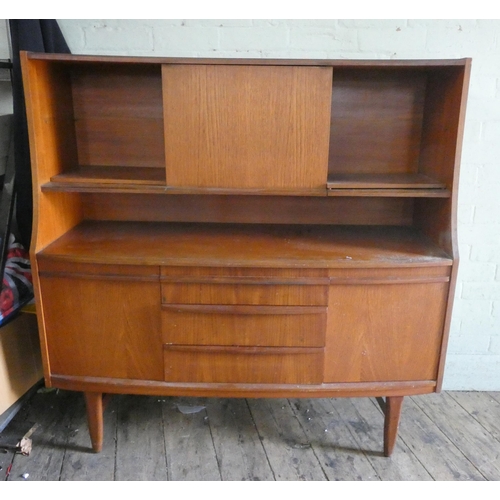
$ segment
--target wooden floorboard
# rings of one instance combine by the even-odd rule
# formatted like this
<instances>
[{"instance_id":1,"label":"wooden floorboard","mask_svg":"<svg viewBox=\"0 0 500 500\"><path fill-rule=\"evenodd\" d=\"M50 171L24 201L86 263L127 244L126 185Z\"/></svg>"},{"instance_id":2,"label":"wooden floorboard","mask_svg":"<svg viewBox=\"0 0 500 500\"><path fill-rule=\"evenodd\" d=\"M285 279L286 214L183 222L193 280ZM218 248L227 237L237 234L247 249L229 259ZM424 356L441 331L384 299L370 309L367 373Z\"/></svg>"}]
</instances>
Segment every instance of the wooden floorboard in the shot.
<instances>
[{"instance_id":1,"label":"wooden floorboard","mask_svg":"<svg viewBox=\"0 0 500 500\"><path fill-rule=\"evenodd\" d=\"M0 478L12 481L334 481L500 481L500 392L448 392L405 398L397 443L391 459L383 457L383 414L376 400L371 398L299 399L232 399L135 396L122 395L110 397L105 409L104 449L98 454L91 451L83 397L80 393L41 389L22 408L0 435L0 444L15 444L34 424L38 426L32 436L33 447L29 456L0 451Z\"/></svg>"},{"instance_id":2,"label":"wooden floorboard","mask_svg":"<svg viewBox=\"0 0 500 500\"><path fill-rule=\"evenodd\" d=\"M218 463L206 408L206 400L202 398L168 398L164 400L158 400L162 403L164 423L164 437L166 449L168 475L168 479L174 481L221 481L221 474Z\"/></svg>"}]
</instances>

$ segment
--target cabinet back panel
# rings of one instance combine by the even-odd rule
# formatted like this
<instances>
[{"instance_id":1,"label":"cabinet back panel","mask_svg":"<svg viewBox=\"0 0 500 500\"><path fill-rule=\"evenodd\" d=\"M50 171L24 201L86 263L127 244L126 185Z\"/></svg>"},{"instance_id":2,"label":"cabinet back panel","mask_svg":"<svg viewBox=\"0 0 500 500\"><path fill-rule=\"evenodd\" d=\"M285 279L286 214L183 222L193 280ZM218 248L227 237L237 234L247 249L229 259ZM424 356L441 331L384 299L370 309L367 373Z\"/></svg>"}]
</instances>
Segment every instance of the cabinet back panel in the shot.
<instances>
[{"instance_id":1,"label":"cabinet back panel","mask_svg":"<svg viewBox=\"0 0 500 500\"><path fill-rule=\"evenodd\" d=\"M104 196L96 193L81 194L86 219L97 220L113 220L201 222L305 224L389 225L403 226L412 224L414 199L408 198L320 197L258 196L178 195L110 194Z\"/></svg>"},{"instance_id":2,"label":"cabinet back panel","mask_svg":"<svg viewBox=\"0 0 500 500\"><path fill-rule=\"evenodd\" d=\"M426 74L422 72L401 71L395 72L370 70L360 71L339 69L334 71L331 114L331 128L329 162L329 174L393 174L417 172L423 115L426 81Z\"/></svg>"},{"instance_id":3,"label":"cabinet back panel","mask_svg":"<svg viewBox=\"0 0 500 500\"><path fill-rule=\"evenodd\" d=\"M74 111L79 163L83 165L108 166L140 166L164 168L163 116L161 75L159 66L136 66L118 67L97 65L88 67L75 68L72 73Z\"/></svg>"}]
</instances>

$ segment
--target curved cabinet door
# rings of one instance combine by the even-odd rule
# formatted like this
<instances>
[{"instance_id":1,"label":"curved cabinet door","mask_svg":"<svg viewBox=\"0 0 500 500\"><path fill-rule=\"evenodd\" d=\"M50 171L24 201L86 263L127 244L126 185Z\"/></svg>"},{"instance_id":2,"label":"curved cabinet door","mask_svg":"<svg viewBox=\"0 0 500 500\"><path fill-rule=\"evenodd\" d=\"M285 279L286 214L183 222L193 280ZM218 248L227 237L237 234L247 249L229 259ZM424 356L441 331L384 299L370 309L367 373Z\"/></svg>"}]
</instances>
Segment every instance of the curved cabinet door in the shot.
<instances>
[{"instance_id":1,"label":"curved cabinet door","mask_svg":"<svg viewBox=\"0 0 500 500\"><path fill-rule=\"evenodd\" d=\"M437 379L449 285L448 281L447 282L421 283L337 285L330 287L327 344L325 356L325 382L368 382L433 380Z\"/></svg>"},{"instance_id":2,"label":"curved cabinet door","mask_svg":"<svg viewBox=\"0 0 500 500\"><path fill-rule=\"evenodd\" d=\"M43 314L48 350L48 357L51 374L94 377L152 380L163 380L163 353L161 337L160 292L159 283L138 280L127 277L73 276L42 276L40 281L43 304Z\"/></svg>"}]
</instances>

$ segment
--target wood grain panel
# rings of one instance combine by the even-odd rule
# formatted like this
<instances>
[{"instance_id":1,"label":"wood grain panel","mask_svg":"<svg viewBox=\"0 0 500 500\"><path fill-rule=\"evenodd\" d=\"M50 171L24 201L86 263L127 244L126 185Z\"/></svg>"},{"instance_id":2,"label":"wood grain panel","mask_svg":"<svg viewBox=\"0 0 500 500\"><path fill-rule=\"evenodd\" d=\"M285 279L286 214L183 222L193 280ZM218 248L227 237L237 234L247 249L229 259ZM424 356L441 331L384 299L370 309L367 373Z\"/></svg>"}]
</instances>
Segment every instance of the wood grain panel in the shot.
<instances>
[{"instance_id":1,"label":"wood grain panel","mask_svg":"<svg viewBox=\"0 0 500 500\"><path fill-rule=\"evenodd\" d=\"M70 77L65 69L44 61L29 61L23 53L23 82L26 99L26 106L33 177L33 231L31 249L33 251L40 249L78 223L82 216L80 200L77 195L66 193L41 193L40 186L49 181L51 177L62 172L67 168L77 164L76 142L73 125L74 121Z\"/></svg>"},{"instance_id":2,"label":"wood grain panel","mask_svg":"<svg viewBox=\"0 0 500 500\"><path fill-rule=\"evenodd\" d=\"M430 237L441 245L452 255L458 257L458 247L456 231L457 223L456 219L460 158L465 117L466 104L471 67L471 63L469 59L464 67L451 71L433 72L429 79L428 94L424 118L424 126L420 167L421 171L427 174L431 173L445 184L452 193L451 200L419 200L415 206L415 224L419 227Z\"/></svg>"},{"instance_id":3,"label":"wood grain panel","mask_svg":"<svg viewBox=\"0 0 500 500\"><path fill-rule=\"evenodd\" d=\"M288 306L201 305L200 305L171 304L162 306L163 341L167 344L213 345L270 346L324 346L326 322L326 307Z\"/></svg>"},{"instance_id":4,"label":"wood grain panel","mask_svg":"<svg viewBox=\"0 0 500 500\"><path fill-rule=\"evenodd\" d=\"M325 366L325 382L359 382L405 380L436 380L443 333L444 318L448 296L449 283L426 283L422 284L359 285L334 285L330 287L329 298L329 314L327 332L327 348Z\"/></svg>"},{"instance_id":5,"label":"wood grain panel","mask_svg":"<svg viewBox=\"0 0 500 500\"><path fill-rule=\"evenodd\" d=\"M327 297L328 287L319 285L257 285L243 284L179 283L162 283L162 302L178 304L242 304L265 305L299 305L310 306L327 304Z\"/></svg>"},{"instance_id":6,"label":"wood grain panel","mask_svg":"<svg viewBox=\"0 0 500 500\"><path fill-rule=\"evenodd\" d=\"M78 160L81 165L106 166L155 167L164 168L162 119L130 118L98 118L77 119L75 126L78 144Z\"/></svg>"},{"instance_id":7,"label":"wood grain panel","mask_svg":"<svg viewBox=\"0 0 500 500\"><path fill-rule=\"evenodd\" d=\"M323 197L264 196L178 195L166 196L162 195L133 193L129 191L129 195L104 192L107 195L89 193L82 196L85 218L99 220L129 220L152 221L255 223L304 224L384 225L412 225L414 199L381 197L373 198L361 198L353 196L343 198Z\"/></svg>"},{"instance_id":8,"label":"wood grain panel","mask_svg":"<svg viewBox=\"0 0 500 500\"><path fill-rule=\"evenodd\" d=\"M425 72L350 70L339 70L334 71L332 99L329 174L391 174L414 173L418 172L418 164L423 115L426 79Z\"/></svg>"},{"instance_id":9,"label":"wood grain panel","mask_svg":"<svg viewBox=\"0 0 500 500\"><path fill-rule=\"evenodd\" d=\"M133 281L115 281L54 277L40 277L41 289L44 300L44 313L48 343L48 348L51 370L53 374L128 378L148 380L161 380L163 369L161 340L160 303L160 295L159 284Z\"/></svg>"},{"instance_id":10,"label":"wood grain panel","mask_svg":"<svg viewBox=\"0 0 500 500\"><path fill-rule=\"evenodd\" d=\"M164 116L167 171L168 186L213 188L268 189L313 189L324 190L327 176L328 146L332 69L323 67L233 66L205 65L190 66L182 65L164 65L163 70Z\"/></svg>"},{"instance_id":11,"label":"wood grain panel","mask_svg":"<svg viewBox=\"0 0 500 500\"><path fill-rule=\"evenodd\" d=\"M36 252L48 245L80 222L82 218L82 208L79 195L64 192L56 193L41 193L41 185L49 181L51 177L62 172L66 168L74 166L77 161L76 141L73 125L74 118L71 94L71 84L68 72L63 68L46 61L30 61L26 52L22 52L21 59L28 128L33 190L33 217L30 250L34 292L38 310L38 320L44 373L47 381L50 370L44 319L44 312L37 270Z\"/></svg>"},{"instance_id":12,"label":"wood grain panel","mask_svg":"<svg viewBox=\"0 0 500 500\"><path fill-rule=\"evenodd\" d=\"M78 148L78 157L80 165L109 166L155 167L164 168L165 164L164 154L162 96L160 66L153 66L91 65L74 68L72 75L72 84L76 132Z\"/></svg>"},{"instance_id":13,"label":"wood grain panel","mask_svg":"<svg viewBox=\"0 0 500 500\"><path fill-rule=\"evenodd\" d=\"M165 346L164 352L165 368L165 381L176 382L223 383L284 384L317 384L321 382L323 365L323 348L292 348L238 347L180 346Z\"/></svg>"}]
</instances>

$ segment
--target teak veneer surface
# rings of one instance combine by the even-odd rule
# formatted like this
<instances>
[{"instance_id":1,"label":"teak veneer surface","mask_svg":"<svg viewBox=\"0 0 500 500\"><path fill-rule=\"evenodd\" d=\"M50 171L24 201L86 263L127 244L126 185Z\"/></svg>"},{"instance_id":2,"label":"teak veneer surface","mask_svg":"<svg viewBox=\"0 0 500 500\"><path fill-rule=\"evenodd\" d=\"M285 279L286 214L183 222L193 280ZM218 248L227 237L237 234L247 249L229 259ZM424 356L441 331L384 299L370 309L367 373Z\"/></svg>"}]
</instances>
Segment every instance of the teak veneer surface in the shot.
<instances>
[{"instance_id":1,"label":"teak veneer surface","mask_svg":"<svg viewBox=\"0 0 500 500\"><path fill-rule=\"evenodd\" d=\"M243 65L235 66L205 65L163 65L163 87L167 184L176 187L260 189L324 189L328 160L328 133L332 70L328 68L271 66L253 67Z\"/></svg>"},{"instance_id":2,"label":"teak veneer surface","mask_svg":"<svg viewBox=\"0 0 500 500\"><path fill-rule=\"evenodd\" d=\"M442 265L451 265L451 261L445 253L411 228L391 227L280 226L231 225L227 224L176 224L120 222L85 221L40 252L42 256L82 262L134 264L241 267L376 267Z\"/></svg>"}]
</instances>

